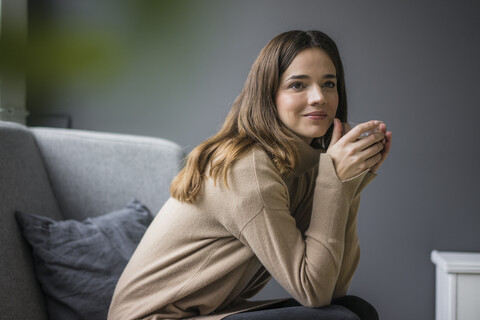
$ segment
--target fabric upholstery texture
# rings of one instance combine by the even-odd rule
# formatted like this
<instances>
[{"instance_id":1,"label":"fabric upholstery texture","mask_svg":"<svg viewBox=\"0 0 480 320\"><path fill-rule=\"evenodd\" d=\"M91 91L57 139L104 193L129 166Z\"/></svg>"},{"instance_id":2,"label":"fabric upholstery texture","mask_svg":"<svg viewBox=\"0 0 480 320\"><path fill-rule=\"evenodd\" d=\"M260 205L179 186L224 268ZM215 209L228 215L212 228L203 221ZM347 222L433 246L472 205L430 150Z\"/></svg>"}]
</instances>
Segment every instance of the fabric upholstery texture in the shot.
<instances>
[{"instance_id":1,"label":"fabric upholstery texture","mask_svg":"<svg viewBox=\"0 0 480 320\"><path fill-rule=\"evenodd\" d=\"M44 299L34 273L33 264L30 249L25 242L15 221L14 210L44 212L50 217L56 219L62 219L62 215L59 209L46 172L43 161L40 155L34 138L30 131L23 126L6 122L1 122L0 131L0 277L1 284L0 297L0 319L13 319L19 315L18 310L22 311L21 318L40 320L47 319L44 304Z\"/></svg>"},{"instance_id":2,"label":"fabric upholstery texture","mask_svg":"<svg viewBox=\"0 0 480 320\"><path fill-rule=\"evenodd\" d=\"M116 210L122 207L133 198L141 199L154 215L169 196L168 188L172 178L178 172L184 153L181 147L165 139L85 131L49 128L31 128L11 122L0 121L0 288L0 319L15 319L19 317L32 320L48 320L45 303L45 297L36 278L31 249L23 237L15 219L15 211L40 214L58 221L66 219L82 220Z\"/></svg>"},{"instance_id":3,"label":"fabric upholstery texture","mask_svg":"<svg viewBox=\"0 0 480 320\"><path fill-rule=\"evenodd\" d=\"M16 217L24 236L32 247L37 277L46 296L48 313L50 320L76 319L103 320L107 318L108 310L115 286L123 270L153 218L151 214L145 206L137 200L133 200L126 208L93 218L89 218L82 222L71 220L58 221L42 216L17 212Z\"/></svg>"},{"instance_id":4,"label":"fabric upholstery texture","mask_svg":"<svg viewBox=\"0 0 480 320\"><path fill-rule=\"evenodd\" d=\"M105 212L109 212L118 208L118 203L126 203L133 197L141 199L151 211L155 215L169 196L169 190L170 182L177 173L184 155L182 149L177 145L164 139L83 131L40 128L34 128L33 131L50 177L60 208L66 219L82 220L88 217Z\"/></svg>"}]
</instances>

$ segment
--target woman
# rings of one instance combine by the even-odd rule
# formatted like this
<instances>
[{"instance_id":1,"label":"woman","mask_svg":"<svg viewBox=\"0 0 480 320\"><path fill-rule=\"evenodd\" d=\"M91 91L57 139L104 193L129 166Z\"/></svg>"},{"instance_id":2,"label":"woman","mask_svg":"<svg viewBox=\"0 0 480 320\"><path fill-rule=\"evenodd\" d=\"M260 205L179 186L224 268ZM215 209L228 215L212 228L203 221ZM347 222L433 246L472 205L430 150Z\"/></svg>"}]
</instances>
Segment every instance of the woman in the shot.
<instances>
[{"instance_id":1,"label":"woman","mask_svg":"<svg viewBox=\"0 0 480 320\"><path fill-rule=\"evenodd\" d=\"M373 178L375 172L387 156L391 142L391 134L379 120L362 123L343 135L341 122L347 121L347 106L343 68L336 46L328 36L318 31L292 31L278 35L267 44L253 65L242 91L236 100L221 130L190 153L183 168L171 185L171 196L150 226L118 282L110 309L109 319L165 319L198 317L204 319L266 319L278 317L285 319L336 319L359 318L347 308L357 304L361 312L377 313L372 307L359 298L344 298L359 260L356 220L361 191ZM260 291L272 276L295 298L287 301L246 301ZM365 138L356 140L363 132L375 131Z\"/></svg>"}]
</instances>

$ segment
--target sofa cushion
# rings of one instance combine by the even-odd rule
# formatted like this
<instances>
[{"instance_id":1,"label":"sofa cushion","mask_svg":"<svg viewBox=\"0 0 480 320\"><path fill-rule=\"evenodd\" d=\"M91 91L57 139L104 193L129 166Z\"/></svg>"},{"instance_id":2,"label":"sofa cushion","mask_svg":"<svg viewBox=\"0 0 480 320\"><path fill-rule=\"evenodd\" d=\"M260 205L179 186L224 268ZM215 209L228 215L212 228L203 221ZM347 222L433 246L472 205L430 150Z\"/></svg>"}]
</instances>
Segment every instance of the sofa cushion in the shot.
<instances>
[{"instance_id":1,"label":"sofa cushion","mask_svg":"<svg viewBox=\"0 0 480 320\"><path fill-rule=\"evenodd\" d=\"M47 299L47 309L51 320L60 319L106 319L110 302L117 281L152 219L152 215L146 207L137 200L133 200L126 208L93 218L89 218L81 222L73 220L57 221L40 215L16 212L16 219L25 238L32 246L36 272L39 281Z\"/></svg>"}]
</instances>

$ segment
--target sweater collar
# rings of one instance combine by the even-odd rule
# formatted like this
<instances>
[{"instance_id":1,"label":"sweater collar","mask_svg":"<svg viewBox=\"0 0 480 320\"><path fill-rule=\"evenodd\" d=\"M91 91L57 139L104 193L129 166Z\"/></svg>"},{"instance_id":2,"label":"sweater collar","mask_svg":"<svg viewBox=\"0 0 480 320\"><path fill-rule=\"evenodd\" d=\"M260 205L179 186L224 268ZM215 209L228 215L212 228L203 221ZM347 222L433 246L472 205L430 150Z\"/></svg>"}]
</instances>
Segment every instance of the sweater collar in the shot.
<instances>
[{"instance_id":1,"label":"sweater collar","mask_svg":"<svg viewBox=\"0 0 480 320\"><path fill-rule=\"evenodd\" d=\"M302 175L316 166L319 162L320 153L324 152L320 145L318 140L315 138L311 145L304 141L303 139L292 133L292 136L294 140L294 143L298 151L299 158L298 159L295 167L291 173L286 177L289 178L297 177Z\"/></svg>"}]
</instances>

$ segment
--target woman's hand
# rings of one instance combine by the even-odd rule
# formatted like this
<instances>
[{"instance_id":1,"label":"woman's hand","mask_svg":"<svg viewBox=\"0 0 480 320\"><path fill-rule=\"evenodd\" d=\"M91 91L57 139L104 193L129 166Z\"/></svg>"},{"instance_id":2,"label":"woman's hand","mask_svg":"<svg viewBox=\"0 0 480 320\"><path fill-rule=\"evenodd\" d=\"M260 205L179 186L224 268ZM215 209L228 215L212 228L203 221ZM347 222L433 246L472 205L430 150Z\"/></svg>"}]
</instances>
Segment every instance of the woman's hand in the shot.
<instances>
[{"instance_id":1,"label":"woman's hand","mask_svg":"<svg viewBox=\"0 0 480 320\"><path fill-rule=\"evenodd\" d=\"M383 150L381 152L381 157L380 161L376 163L373 167L371 167L370 171L374 173L376 172L386 158L390 150L391 145L392 133L392 132L386 130L386 124L382 123L379 126L379 130L385 134L385 138L383 142L384 146Z\"/></svg>"},{"instance_id":2,"label":"woman's hand","mask_svg":"<svg viewBox=\"0 0 480 320\"><path fill-rule=\"evenodd\" d=\"M377 170L388 154L391 143L391 132L386 132L386 126L379 121L371 121L360 124L349 131L342 138L342 126L339 119L335 119L332 137L327 153L332 159L338 178L342 181L353 177L370 168L373 173ZM358 139L361 134L370 131L375 131L366 137Z\"/></svg>"}]
</instances>

